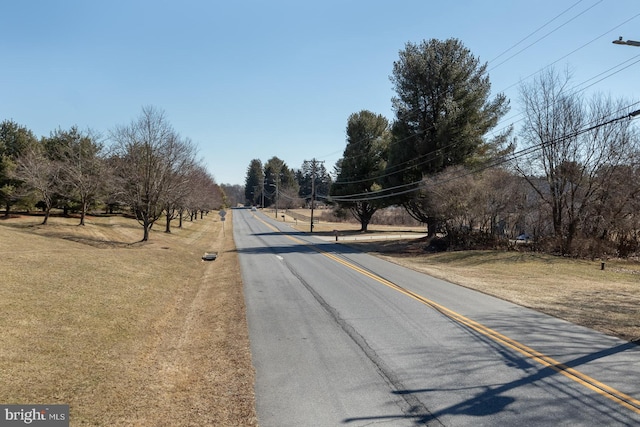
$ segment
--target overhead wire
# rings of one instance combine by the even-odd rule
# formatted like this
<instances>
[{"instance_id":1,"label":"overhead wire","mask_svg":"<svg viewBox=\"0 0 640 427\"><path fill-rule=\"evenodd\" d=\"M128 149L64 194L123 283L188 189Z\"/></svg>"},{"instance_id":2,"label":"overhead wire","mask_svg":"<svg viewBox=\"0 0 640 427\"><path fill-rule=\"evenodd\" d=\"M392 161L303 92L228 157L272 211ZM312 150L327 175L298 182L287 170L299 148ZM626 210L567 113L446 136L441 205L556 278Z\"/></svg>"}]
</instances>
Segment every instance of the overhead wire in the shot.
<instances>
[{"instance_id":1,"label":"overhead wire","mask_svg":"<svg viewBox=\"0 0 640 427\"><path fill-rule=\"evenodd\" d=\"M530 74L498 92L503 93L527 80L535 75L539 74L545 70L555 65L562 60L570 56L586 47L600 39L610 34L615 30L619 28L625 24L640 16L640 12L603 33L580 46L540 69Z\"/></svg>"},{"instance_id":2,"label":"overhead wire","mask_svg":"<svg viewBox=\"0 0 640 427\"><path fill-rule=\"evenodd\" d=\"M513 161L530 154L547 146L560 141L576 137L605 125L626 119L633 119L640 115L640 109L629 114L611 119L607 121L591 125L568 135L563 135L553 140L547 141L527 147L501 159L497 159L479 168L472 170L467 170L462 173L449 178L438 183L440 184L462 178ZM332 196L332 200L344 202L357 202L370 201L393 197L421 190L419 186L423 181L421 180L403 185L375 191L344 196ZM410 186L417 186L406 190L389 194L380 194L394 189ZM617 112L640 105L640 101L628 105Z\"/></svg>"},{"instance_id":3,"label":"overhead wire","mask_svg":"<svg viewBox=\"0 0 640 427\"><path fill-rule=\"evenodd\" d=\"M432 160L434 156L444 149L452 147L454 143L394 166L395 168L412 163L421 158L426 158L424 161L393 172L385 171L367 178L354 180L340 181L336 179L335 184L351 184L363 182L373 179L378 179L408 170ZM609 74L602 78L588 85L578 89L582 85L602 75L607 73L636 58L640 55L636 56L615 66L579 84L574 87L574 94L581 92L639 62L640 60L634 62ZM561 60L571 55L610 33L621 26L638 17L640 13L638 13L604 33L577 48L550 64L531 74L525 78L525 80L537 74L554 65ZM490 69L494 69L545 38L570 22L592 9L603 1L600 0L554 29L500 63ZM502 53L492 60L493 61L499 58L548 25L583 1L580 0L537 29ZM523 119L520 119L505 126L493 132L493 135L502 133ZM398 141L393 141L396 143L415 137L415 134ZM356 158L367 154L363 153L355 156L350 156L349 159ZM517 117L523 113L520 113L512 117ZM513 87L516 83L510 86L506 89ZM364 140L358 141L355 143L363 142Z\"/></svg>"},{"instance_id":4,"label":"overhead wire","mask_svg":"<svg viewBox=\"0 0 640 427\"><path fill-rule=\"evenodd\" d=\"M541 30L573 8L582 2L584 0L579 0L568 8L544 24L538 28L504 51L489 61L488 60L488 64L493 62L522 43L529 38Z\"/></svg>"},{"instance_id":5,"label":"overhead wire","mask_svg":"<svg viewBox=\"0 0 640 427\"><path fill-rule=\"evenodd\" d=\"M533 42L501 62L496 65L491 67L488 71L491 71L512 59L532 46L536 44L555 32L566 25L584 14L596 6L604 0L599 0L591 6L573 17L559 26L555 28L541 37L537 39Z\"/></svg>"},{"instance_id":6,"label":"overhead wire","mask_svg":"<svg viewBox=\"0 0 640 427\"><path fill-rule=\"evenodd\" d=\"M442 151L453 147L456 143L451 143L438 149L393 166L398 167L412 163L418 160L422 161L413 164L402 169L389 171L385 171L380 174L373 175L369 177L356 180L342 181L335 180L334 184L345 185L350 184L354 184L387 177L393 175L410 170L416 167L427 163L434 160ZM592 80L608 72L617 68L633 59L640 58L640 53L632 58L614 66L583 82L569 89L569 96L573 96L606 79L639 62L639 59L632 63L609 74L595 82L581 88L579 87ZM517 121L510 123L509 126L512 126L523 118ZM415 135L403 139L402 141L415 137ZM504 131L508 128L506 127L497 132Z\"/></svg>"},{"instance_id":7,"label":"overhead wire","mask_svg":"<svg viewBox=\"0 0 640 427\"><path fill-rule=\"evenodd\" d=\"M626 23L634 19L640 15L639 13L626 20L622 23L617 25L611 29L574 50L559 59L526 77L525 80L537 74L554 65L558 62L594 42L599 39L605 36ZM584 0L580 0L562 12L518 42L492 60L493 61L512 49L531 36L536 33L541 29L547 26L551 23L583 1ZM336 181L333 183L340 184L351 184L369 181L372 179L377 179L391 175L401 171L391 173L386 172L382 175L377 175L377 177L353 180L346 180L338 181L336 176ZM601 2L602 0L593 4L589 7L554 29L553 32L590 10ZM499 129L494 130L492 133L494 135L499 134L505 131L521 120L517 120ZM502 123L522 115L522 112L509 117L500 121ZM349 156L348 159L353 159L367 154L366 152L355 156ZM535 42L528 45L525 49L530 47L544 38L543 36ZM516 82L502 91L503 92L517 84ZM351 144L355 144L365 141L361 140ZM512 56L498 65L500 65L514 56ZM584 88L585 90L594 85L590 85ZM405 139L393 142L396 143L404 141ZM409 163L416 159L413 159L405 163ZM605 71L606 72L615 68L615 67ZM449 148L447 147L442 147L442 149ZM597 82L604 80L603 78ZM610 75L616 74L615 72ZM549 35L551 32L545 35ZM587 83L584 82L580 84ZM498 67L496 66L492 68ZM522 83L521 79L520 83ZM428 129L424 131L430 130ZM410 169L408 168L404 170Z\"/></svg>"},{"instance_id":8,"label":"overhead wire","mask_svg":"<svg viewBox=\"0 0 640 427\"><path fill-rule=\"evenodd\" d=\"M510 47L494 58L488 63L490 63L496 60L508 52L545 27L572 9L579 4L585 0L579 0L568 8L563 11L550 20ZM575 16L570 20L566 22L558 28L560 28L587 11L604 0L600 0L595 4L588 9L584 11L579 15ZM338 154L342 151L335 151L333 152L319 157L323 158ZM536 43L541 40L541 39L526 47L530 47ZM362 142L367 139L362 140L357 142ZM503 62L506 62L509 58Z\"/></svg>"}]
</instances>

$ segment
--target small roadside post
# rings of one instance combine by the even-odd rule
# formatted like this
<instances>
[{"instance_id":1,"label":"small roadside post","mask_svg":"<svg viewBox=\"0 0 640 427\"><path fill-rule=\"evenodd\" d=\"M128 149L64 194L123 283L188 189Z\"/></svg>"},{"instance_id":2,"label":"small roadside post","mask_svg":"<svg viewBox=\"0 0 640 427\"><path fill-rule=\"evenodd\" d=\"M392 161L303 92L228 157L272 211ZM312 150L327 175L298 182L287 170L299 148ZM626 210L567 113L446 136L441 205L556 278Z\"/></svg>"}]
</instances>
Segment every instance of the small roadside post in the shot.
<instances>
[{"instance_id":1,"label":"small roadside post","mask_svg":"<svg viewBox=\"0 0 640 427\"><path fill-rule=\"evenodd\" d=\"M219 214L221 222L222 222L223 234L223 236L227 236L226 235L224 224L225 225L224 223L226 219L225 217L226 215L226 211L223 209L221 209L218 214Z\"/></svg>"}]
</instances>

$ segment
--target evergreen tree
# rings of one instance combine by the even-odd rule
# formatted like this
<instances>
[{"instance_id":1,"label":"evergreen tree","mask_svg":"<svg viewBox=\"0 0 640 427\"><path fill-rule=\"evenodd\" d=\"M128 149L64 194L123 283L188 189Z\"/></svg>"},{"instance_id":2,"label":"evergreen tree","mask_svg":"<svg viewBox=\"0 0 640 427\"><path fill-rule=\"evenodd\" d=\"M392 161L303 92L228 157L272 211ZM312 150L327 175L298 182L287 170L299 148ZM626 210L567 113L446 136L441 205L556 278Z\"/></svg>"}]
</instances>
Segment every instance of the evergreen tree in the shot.
<instances>
[{"instance_id":1,"label":"evergreen tree","mask_svg":"<svg viewBox=\"0 0 640 427\"><path fill-rule=\"evenodd\" d=\"M38 141L31 131L13 121L5 120L0 125L0 202L5 209L5 216L9 216L11 206L20 200L24 190L23 181L15 177L13 173L16 167L16 161L26 150L38 144Z\"/></svg>"},{"instance_id":2,"label":"evergreen tree","mask_svg":"<svg viewBox=\"0 0 640 427\"><path fill-rule=\"evenodd\" d=\"M250 163L246 174L244 191L245 195L245 204L261 204L261 197L264 187L264 173L262 163L259 159L253 159Z\"/></svg>"},{"instance_id":3,"label":"evergreen tree","mask_svg":"<svg viewBox=\"0 0 640 427\"><path fill-rule=\"evenodd\" d=\"M432 39L419 44L407 43L394 64L391 80L395 87L396 95L392 100L396 115L387 169L389 176L387 186L396 188L401 185L416 188L415 192L405 192L394 201L403 204L414 218L428 224L430 234L434 234L437 221L430 213L429 200L418 190L423 179L454 165L464 165L474 162L484 153L492 152L489 146L504 142L507 134L502 134L495 140L488 141L485 136L508 110L508 101L502 93L490 99L491 90L486 64L482 64L458 39L438 40Z\"/></svg>"},{"instance_id":4,"label":"evergreen tree","mask_svg":"<svg viewBox=\"0 0 640 427\"><path fill-rule=\"evenodd\" d=\"M389 124L387 119L381 115L377 115L367 110L352 114L349 118L346 131L347 137L347 144L342 157L338 163L338 175L336 181L332 186L332 198L341 208L348 209L361 224L361 231L366 231L373 214L382 206L382 199L369 197L367 193L381 190L381 179L386 164L389 136Z\"/></svg>"}]
</instances>

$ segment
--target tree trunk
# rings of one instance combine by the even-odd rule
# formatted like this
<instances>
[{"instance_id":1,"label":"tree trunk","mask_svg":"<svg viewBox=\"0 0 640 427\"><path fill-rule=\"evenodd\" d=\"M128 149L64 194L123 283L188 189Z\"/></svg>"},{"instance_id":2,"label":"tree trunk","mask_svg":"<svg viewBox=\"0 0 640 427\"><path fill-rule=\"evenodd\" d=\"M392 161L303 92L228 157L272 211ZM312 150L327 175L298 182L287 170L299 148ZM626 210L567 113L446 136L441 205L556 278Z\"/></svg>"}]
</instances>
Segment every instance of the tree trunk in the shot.
<instances>
[{"instance_id":1,"label":"tree trunk","mask_svg":"<svg viewBox=\"0 0 640 427\"><path fill-rule=\"evenodd\" d=\"M80 220L80 224L78 225L84 226L85 224L85 219L87 208L87 203L85 200L82 204L81 215Z\"/></svg>"},{"instance_id":2,"label":"tree trunk","mask_svg":"<svg viewBox=\"0 0 640 427\"><path fill-rule=\"evenodd\" d=\"M43 220L42 225L46 225L49 217L50 215L50 208L46 208L45 213L44 219Z\"/></svg>"},{"instance_id":3,"label":"tree trunk","mask_svg":"<svg viewBox=\"0 0 640 427\"><path fill-rule=\"evenodd\" d=\"M143 229L144 229L144 233L143 235L142 242L145 242L149 240L149 235L150 225L145 221Z\"/></svg>"},{"instance_id":4,"label":"tree trunk","mask_svg":"<svg viewBox=\"0 0 640 427\"><path fill-rule=\"evenodd\" d=\"M168 211L166 215L166 220L165 233L171 233L170 222L171 224L172 215L168 214L170 213Z\"/></svg>"}]
</instances>

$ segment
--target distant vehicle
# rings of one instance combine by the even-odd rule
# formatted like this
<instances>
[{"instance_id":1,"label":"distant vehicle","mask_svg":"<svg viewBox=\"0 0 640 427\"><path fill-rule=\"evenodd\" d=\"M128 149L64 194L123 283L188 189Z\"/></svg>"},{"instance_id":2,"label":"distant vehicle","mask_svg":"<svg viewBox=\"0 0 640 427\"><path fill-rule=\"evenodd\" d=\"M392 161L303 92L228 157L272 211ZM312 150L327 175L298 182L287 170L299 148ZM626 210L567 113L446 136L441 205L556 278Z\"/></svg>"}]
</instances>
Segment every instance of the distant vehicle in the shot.
<instances>
[{"instance_id":1,"label":"distant vehicle","mask_svg":"<svg viewBox=\"0 0 640 427\"><path fill-rule=\"evenodd\" d=\"M252 206L251 209L251 211L257 211L256 207L254 206Z\"/></svg>"},{"instance_id":2,"label":"distant vehicle","mask_svg":"<svg viewBox=\"0 0 640 427\"><path fill-rule=\"evenodd\" d=\"M528 233L524 233L517 236L516 241L527 242L531 239L530 235L526 234Z\"/></svg>"}]
</instances>

